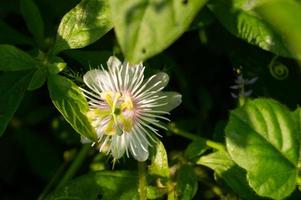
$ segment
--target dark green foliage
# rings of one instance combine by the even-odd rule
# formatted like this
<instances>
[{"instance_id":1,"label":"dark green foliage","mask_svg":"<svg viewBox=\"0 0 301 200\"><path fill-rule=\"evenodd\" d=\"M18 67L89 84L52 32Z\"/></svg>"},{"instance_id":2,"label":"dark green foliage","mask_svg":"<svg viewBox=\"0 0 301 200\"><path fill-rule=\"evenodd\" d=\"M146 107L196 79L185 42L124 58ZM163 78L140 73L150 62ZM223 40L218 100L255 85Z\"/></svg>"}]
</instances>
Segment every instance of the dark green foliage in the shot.
<instances>
[{"instance_id":1,"label":"dark green foliage","mask_svg":"<svg viewBox=\"0 0 301 200\"><path fill-rule=\"evenodd\" d=\"M301 30L301 2L296 0L123 0L1 0L0 6L0 199L39 199L56 200L60 199L105 200L167 199L172 200L213 199L300 199L300 143L301 111L298 107L301 102L300 84ZM89 104L81 89L86 89L82 76L92 68L106 68L106 62L112 54L133 64L143 62L145 66L145 77L162 71L169 75L169 83L165 98L178 100L168 104L162 104L159 108L170 112L171 124L158 124L168 128L158 131L164 138L156 138L156 142L151 142L150 155L147 161L138 165L134 159L125 157L115 160L98 150L102 141L97 141L96 132L87 116ZM165 99L159 99L157 104L165 103ZM179 103L182 97L182 104L171 112ZM96 142L82 145L80 139L84 142ZM158 80L153 79L148 86ZM163 83L168 80L166 75Z\"/></svg>"}]
</instances>

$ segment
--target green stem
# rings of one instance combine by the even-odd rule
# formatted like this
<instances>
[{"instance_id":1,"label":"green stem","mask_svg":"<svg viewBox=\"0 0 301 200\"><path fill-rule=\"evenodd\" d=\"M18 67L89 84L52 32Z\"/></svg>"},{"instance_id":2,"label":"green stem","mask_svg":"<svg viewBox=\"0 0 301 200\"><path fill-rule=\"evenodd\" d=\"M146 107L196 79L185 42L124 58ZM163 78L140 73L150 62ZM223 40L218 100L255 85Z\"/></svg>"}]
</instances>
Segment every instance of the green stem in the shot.
<instances>
[{"instance_id":1,"label":"green stem","mask_svg":"<svg viewBox=\"0 0 301 200\"><path fill-rule=\"evenodd\" d=\"M147 186L146 175L146 166L145 162L138 162L138 166L139 182L139 200L146 200L146 190Z\"/></svg>"},{"instance_id":2,"label":"green stem","mask_svg":"<svg viewBox=\"0 0 301 200\"><path fill-rule=\"evenodd\" d=\"M66 182L70 180L76 173L81 166L85 159L88 153L90 148L90 144L87 144L83 145L79 152L72 163L71 162L71 166L68 169L63 177L57 186L57 188L58 188L66 184Z\"/></svg>"},{"instance_id":3,"label":"green stem","mask_svg":"<svg viewBox=\"0 0 301 200\"><path fill-rule=\"evenodd\" d=\"M184 137L191 140L196 140L203 141L207 146L220 151L226 151L226 149L224 145L220 143L204 138L193 134L180 129L176 127L174 123L170 123L168 127L170 131L177 135Z\"/></svg>"}]
</instances>

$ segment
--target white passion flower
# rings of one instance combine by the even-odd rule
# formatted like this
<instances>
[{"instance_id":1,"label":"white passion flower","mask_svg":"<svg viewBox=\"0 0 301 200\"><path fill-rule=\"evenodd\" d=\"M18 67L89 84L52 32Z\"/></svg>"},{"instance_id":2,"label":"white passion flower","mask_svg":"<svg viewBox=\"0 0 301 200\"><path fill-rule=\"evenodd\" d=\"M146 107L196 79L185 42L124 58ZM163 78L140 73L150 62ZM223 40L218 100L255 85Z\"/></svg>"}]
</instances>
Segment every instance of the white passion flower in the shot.
<instances>
[{"instance_id":1,"label":"white passion flower","mask_svg":"<svg viewBox=\"0 0 301 200\"><path fill-rule=\"evenodd\" d=\"M160 124L159 119L169 120L162 115L169 114L169 111L178 106L181 102L181 94L174 92L162 92L162 89L167 85L169 78L166 73L158 73L145 80L144 77L144 71L145 67L142 64L132 65L126 62L122 63L115 57L110 57L107 63L109 69L93 69L87 72L83 78L84 82L90 90L82 89L89 103L89 109L87 116L95 130L97 134L100 151L106 149L107 153L112 155L115 160L119 159L126 153L129 158L129 152L137 161L145 161L149 156L149 148L156 140L155 135L159 135L157 128L166 128Z\"/></svg>"}]
</instances>

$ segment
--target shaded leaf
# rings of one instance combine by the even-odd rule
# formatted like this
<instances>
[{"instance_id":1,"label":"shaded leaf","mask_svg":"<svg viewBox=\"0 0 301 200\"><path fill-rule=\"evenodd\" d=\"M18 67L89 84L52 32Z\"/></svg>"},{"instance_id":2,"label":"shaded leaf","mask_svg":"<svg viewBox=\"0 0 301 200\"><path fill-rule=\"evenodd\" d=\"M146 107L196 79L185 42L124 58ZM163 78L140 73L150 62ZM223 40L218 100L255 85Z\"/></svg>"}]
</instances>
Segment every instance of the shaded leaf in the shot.
<instances>
[{"instance_id":1,"label":"shaded leaf","mask_svg":"<svg viewBox=\"0 0 301 200\"><path fill-rule=\"evenodd\" d=\"M28 36L24 35L13 28L0 19L0 44L5 44L3 43L18 45L32 45L33 42L32 41Z\"/></svg>"},{"instance_id":2,"label":"shaded leaf","mask_svg":"<svg viewBox=\"0 0 301 200\"><path fill-rule=\"evenodd\" d=\"M28 28L29 30L36 39L38 42L42 42L42 41L44 37L44 23L40 12L39 9L33 0L20 0L20 4L21 12Z\"/></svg>"},{"instance_id":3,"label":"shaded leaf","mask_svg":"<svg viewBox=\"0 0 301 200\"><path fill-rule=\"evenodd\" d=\"M60 112L68 122L79 134L84 136L92 140L96 139L95 138L96 134L89 121L86 116L89 108L88 104L82 92L77 85L70 80L64 77L57 75L53 75L48 77L48 87L50 95L52 101L55 106Z\"/></svg>"},{"instance_id":4,"label":"shaded leaf","mask_svg":"<svg viewBox=\"0 0 301 200\"><path fill-rule=\"evenodd\" d=\"M181 198L179 199L186 200L192 200L195 195L198 189L198 180L193 167L189 165L184 165L177 171L176 178L177 182L176 187L177 196Z\"/></svg>"},{"instance_id":5,"label":"shaded leaf","mask_svg":"<svg viewBox=\"0 0 301 200\"><path fill-rule=\"evenodd\" d=\"M94 200L98 199L105 200L123 199L125 200L129 199L133 200L138 199L137 177L136 173L131 172L127 171L100 171L98 172L90 173L82 176L71 181L64 186L55 191L46 198L46 200L66 200L77 199Z\"/></svg>"},{"instance_id":6,"label":"shaded leaf","mask_svg":"<svg viewBox=\"0 0 301 200\"><path fill-rule=\"evenodd\" d=\"M267 99L255 99L257 100L247 101L244 106L231 112L230 119L225 131L227 148L231 157L236 163L247 171L247 178L250 185L256 192L259 195L277 199L282 199L291 194L296 185L297 174L297 165L299 157L299 134L297 130L297 126L291 112L285 107L276 101Z\"/></svg>"},{"instance_id":7,"label":"shaded leaf","mask_svg":"<svg viewBox=\"0 0 301 200\"><path fill-rule=\"evenodd\" d=\"M1 46L0 44L0 71L11 71L26 70L31 69L36 67L37 62L29 55L23 51L13 46L9 45L2 44Z\"/></svg>"},{"instance_id":8,"label":"shaded leaf","mask_svg":"<svg viewBox=\"0 0 301 200\"><path fill-rule=\"evenodd\" d=\"M53 52L55 55L61 51L68 49L81 48L86 46L94 42L100 38L112 28L110 9L108 4L108 0L82 0L79 4L65 15L61 21L59 26L56 40Z\"/></svg>"},{"instance_id":9,"label":"shaded leaf","mask_svg":"<svg viewBox=\"0 0 301 200\"><path fill-rule=\"evenodd\" d=\"M200 157L198 161L197 160L197 164L203 165L210 168L216 172L218 176L220 176L227 184L231 189L242 197L246 199L253 199L255 200L260 198L255 193L248 185L246 177L246 171L236 165L231 159L228 153L224 152L215 152L208 155Z\"/></svg>"},{"instance_id":10,"label":"shaded leaf","mask_svg":"<svg viewBox=\"0 0 301 200\"><path fill-rule=\"evenodd\" d=\"M118 41L125 56L130 62L137 63L153 56L154 55L159 53L165 49L186 31L193 19L204 4L205 4L206 0L173 1L173 0L158 1L154 0L133 0L129 1L119 0L111 0L112 17Z\"/></svg>"},{"instance_id":11,"label":"shaded leaf","mask_svg":"<svg viewBox=\"0 0 301 200\"><path fill-rule=\"evenodd\" d=\"M0 100L0 136L2 135L11 119L16 111L24 95L30 80L32 76L32 72L7 72L9 73L5 73L0 76L0 94L1 92Z\"/></svg>"},{"instance_id":12,"label":"shaded leaf","mask_svg":"<svg viewBox=\"0 0 301 200\"><path fill-rule=\"evenodd\" d=\"M46 81L47 75L47 69L43 67L40 67L38 70L37 69L33 75L28 87L28 90L35 90L43 86Z\"/></svg>"},{"instance_id":13,"label":"shaded leaf","mask_svg":"<svg viewBox=\"0 0 301 200\"><path fill-rule=\"evenodd\" d=\"M185 155L188 159L192 159L197 157L203 154L208 148L208 146L207 146L205 141L201 140L196 140L192 142L191 142L187 148L186 149L184 155L185 153Z\"/></svg>"}]
</instances>

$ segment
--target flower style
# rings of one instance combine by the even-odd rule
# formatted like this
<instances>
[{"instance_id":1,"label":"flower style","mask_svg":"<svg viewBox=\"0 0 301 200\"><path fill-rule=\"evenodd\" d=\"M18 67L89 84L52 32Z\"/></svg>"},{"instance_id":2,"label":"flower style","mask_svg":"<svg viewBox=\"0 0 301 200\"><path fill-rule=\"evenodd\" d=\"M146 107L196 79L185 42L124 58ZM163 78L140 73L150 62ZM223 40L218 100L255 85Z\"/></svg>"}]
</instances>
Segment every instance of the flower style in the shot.
<instances>
[{"instance_id":1,"label":"flower style","mask_svg":"<svg viewBox=\"0 0 301 200\"><path fill-rule=\"evenodd\" d=\"M87 116L96 131L101 152L107 147L107 153L112 155L116 159L121 158L125 153L129 158L129 152L137 161L145 161L149 155L149 146L156 142L155 135L159 135L156 127L164 128L158 119L169 120L162 115L169 114L169 111L178 106L181 102L181 94L174 92L162 92L161 90L167 85L169 78L167 74L162 72L152 76L148 79L144 81L144 71L145 67L142 64L132 65L126 62L122 63L115 57L110 57L107 62L108 70L103 69L94 69L87 72L83 78L84 82L91 91L82 89L89 103L89 109Z\"/></svg>"}]
</instances>

